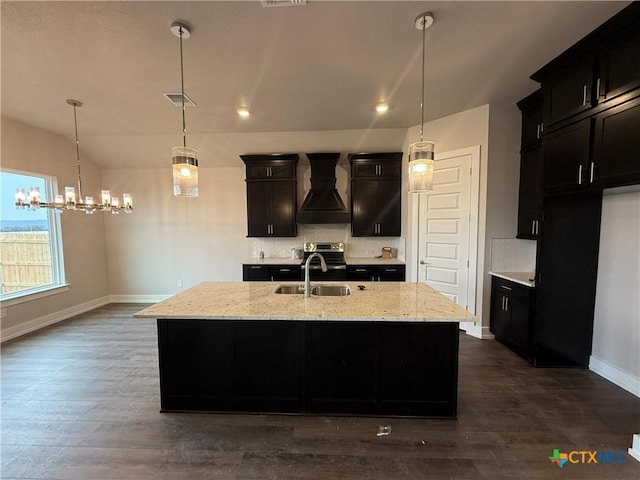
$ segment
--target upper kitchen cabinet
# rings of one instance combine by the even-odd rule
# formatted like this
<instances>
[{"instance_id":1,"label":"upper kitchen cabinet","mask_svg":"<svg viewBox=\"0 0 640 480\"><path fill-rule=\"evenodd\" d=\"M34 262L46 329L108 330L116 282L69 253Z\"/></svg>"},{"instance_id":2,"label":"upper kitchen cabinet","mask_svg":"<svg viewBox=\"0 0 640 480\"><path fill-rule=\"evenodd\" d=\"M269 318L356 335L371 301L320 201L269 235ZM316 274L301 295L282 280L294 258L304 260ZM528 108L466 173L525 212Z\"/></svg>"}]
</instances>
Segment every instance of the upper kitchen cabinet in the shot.
<instances>
[{"instance_id":1,"label":"upper kitchen cabinet","mask_svg":"<svg viewBox=\"0 0 640 480\"><path fill-rule=\"evenodd\" d=\"M531 76L533 80L541 83L544 94L543 119L544 126L549 129L574 116L591 115L611 106L612 99L619 99L614 102L628 100L627 94L640 86L640 63L638 59L640 55L640 3L634 2ZM596 112L590 112L595 106Z\"/></svg>"},{"instance_id":2,"label":"upper kitchen cabinet","mask_svg":"<svg viewBox=\"0 0 640 480\"><path fill-rule=\"evenodd\" d=\"M520 164L519 200L518 209L518 223L517 238L528 239L538 239L542 207L542 174L543 170L541 146L542 126L542 91L540 89L517 103L522 115L522 126Z\"/></svg>"},{"instance_id":3,"label":"upper kitchen cabinet","mask_svg":"<svg viewBox=\"0 0 640 480\"><path fill-rule=\"evenodd\" d=\"M544 192L549 193L559 193L583 188L589 185L593 176L594 168L591 159L591 142L592 120L588 118L564 128L556 130L544 136L542 144L544 171Z\"/></svg>"},{"instance_id":4,"label":"upper kitchen cabinet","mask_svg":"<svg viewBox=\"0 0 640 480\"><path fill-rule=\"evenodd\" d=\"M276 154L272 155L240 155L246 166L247 212L247 237L289 237L297 235L296 213L297 207L297 170L298 154Z\"/></svg>"},{"instance_id":5,"label":"upper kitchen cabinet","mask_svg":"<svg viewBox=\"0 0 640 480\"><path fill-rule=\"evenodd\" d=\"M640 183L640 97L636 98L605 111L596 116L594 127L595 132L592 163L594 170L591 179L595 185L603 188L636 184Z\"/></svg>"},{"instance_id":6,"label":"upper kitchen cabinet","mask_svg":"<svg viewBox=\"0 0 640 480\"><path fill-rule=\"evenodd\" d=\"M401 168L402 152L390 152L388 153L367 153L349 154L348 158L351 164L351 223L353 236L401 236Z\"/></svg>"}]
</instances>

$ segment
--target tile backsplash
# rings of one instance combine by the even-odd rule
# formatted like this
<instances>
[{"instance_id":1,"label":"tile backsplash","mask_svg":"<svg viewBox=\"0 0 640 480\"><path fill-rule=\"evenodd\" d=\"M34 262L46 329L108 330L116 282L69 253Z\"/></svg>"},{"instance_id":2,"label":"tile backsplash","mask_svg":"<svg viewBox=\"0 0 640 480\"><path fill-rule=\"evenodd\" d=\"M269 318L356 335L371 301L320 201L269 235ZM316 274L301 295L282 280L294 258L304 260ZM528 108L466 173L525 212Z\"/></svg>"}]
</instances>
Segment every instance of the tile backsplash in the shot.
<instances>
[{"instance_id":1,"label":"tile backsplash","mask_svg":"<svg viewBox=\"0 0 640 480\"><path fill-rule=\"evenodd\" d=\"M376 257L381 255L382 247L391 247L393 256L404 260L405 250L405 238L397 237L374 238L368 237L351 237L350 224L323 224L315 225L298 225L298 236L293 238L282 237L278 238L250 238L248 257L257 259L261 250L267 258L291 258L291 249L302 248L304 242L345 242L346 257Z\"/></svg>"},{"instance_id":2,"label":"tile backsplash","mask_svg":"<svg viewBox=\"0 0 640 480\"><path fill-rule=\"evenodd\" d=\"M537 242L533 240L507 239L492 239L491 246L491 271L502 272L535 272L535 263Z\"/></svg>"}]
</instances>

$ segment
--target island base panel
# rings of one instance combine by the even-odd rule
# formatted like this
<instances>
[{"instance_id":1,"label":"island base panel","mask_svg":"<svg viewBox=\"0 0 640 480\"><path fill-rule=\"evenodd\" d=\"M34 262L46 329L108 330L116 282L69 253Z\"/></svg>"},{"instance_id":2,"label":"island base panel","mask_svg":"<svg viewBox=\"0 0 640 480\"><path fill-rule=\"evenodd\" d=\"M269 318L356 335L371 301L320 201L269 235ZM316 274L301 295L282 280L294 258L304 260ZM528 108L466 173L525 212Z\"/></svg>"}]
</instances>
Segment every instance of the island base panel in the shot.
<instances>
[{"instance_id":1,"label":"island base panel","mask_svg":"<svg viewBox=\"0 0 640 480\"><path fill-rule=\"evenodd\" d=\"M158 319L158 333L160 368L161 411L222 412L440 417L456 418L458 350L458 322L439 323L416 322L290 321L178 319Z\"/></svg>"}]
</instances>

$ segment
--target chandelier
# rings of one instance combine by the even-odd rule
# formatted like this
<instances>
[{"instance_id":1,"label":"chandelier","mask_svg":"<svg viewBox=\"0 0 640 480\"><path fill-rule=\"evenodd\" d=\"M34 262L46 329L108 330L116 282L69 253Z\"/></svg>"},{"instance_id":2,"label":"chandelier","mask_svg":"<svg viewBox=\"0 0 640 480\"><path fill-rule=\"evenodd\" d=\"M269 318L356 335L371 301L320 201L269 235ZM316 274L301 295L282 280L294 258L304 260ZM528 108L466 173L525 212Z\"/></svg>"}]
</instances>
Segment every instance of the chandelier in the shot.
<instances>
[{"instance_id":1,"label":"chandelier","mask_svg":"<svg viewBox=\"0 0 640 480\"><path fill-rule=\"evenodd\" d=\"M416 16L415 23L415 28L422 31L422 84L420 140L409 145L409 166L408 170L409 186L409 193L420 193L432 191L434 164L434 141L423 141L424 119L424 94L425 72L425 31L434 23L434 15L430 12L426 12Z\"/></svg>"},{"instance_id":2,"label":"chandelier","mask_svg":"<svg viewBox=\"0 0 640 480\"><path fill-rule=\"evenodd\" d=\"M173 192L174 196L185 197L199 197L198 182L198 151L186 145L185 99L184 85L183 50L182 46L183 38L186 39L190 37L190 30L184 25L175 21L171 27L172 33L180 39L180 57L181 91L182 127L183 141L183 146L172 147Z\"/></svg>"},{"instance_id":3,"label":"chandelier","mask_svg":"<svg viewBox=\"0 0 640 480\"><path fill-rule=\"evenodd\" d=\"M53 202L41 202L40 188L32 185L27 196L24 188L16 188L15 197L16 208L34 210L41 208L53 209L59 213L69 210L83 211L87 214L92 214L96 211L109 212L116 215L120 212L131 213L133 209L132 196L123 192L121 204L119 197L112 197L110 190L101 190L100 202L96 202L93 196L82 197L82 188L78 134L76 109L84 104L77 100L68 99L67 104L73 106L74 112L75 136L78 178L77 183L77 196L75 187L66 186L63 194L55 194Z\"/></svg>"}]
</instances>

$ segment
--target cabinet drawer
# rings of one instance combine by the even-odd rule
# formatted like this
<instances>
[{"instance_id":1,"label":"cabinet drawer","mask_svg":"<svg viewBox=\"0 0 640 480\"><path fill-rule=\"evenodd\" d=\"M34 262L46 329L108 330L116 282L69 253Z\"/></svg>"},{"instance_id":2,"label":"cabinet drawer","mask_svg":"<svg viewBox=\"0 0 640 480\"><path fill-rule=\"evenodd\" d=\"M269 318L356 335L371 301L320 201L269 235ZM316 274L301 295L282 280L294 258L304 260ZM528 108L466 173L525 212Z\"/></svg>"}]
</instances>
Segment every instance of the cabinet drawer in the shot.
<instances>
[{"instance_id":1,"label":"cabinet drawer","mask_svg":"<svg viewBox=\"0 0 640 480\"><path fill-rule=\"evenodd\" d=\"M270 281L269 267L265 265L259 265L243 264L243 281Z\"/></svg>"},{"instance_id":2,"label":"cabinet drawer","mask_svg":"<svg viewBox=\"0 0 640 480\"><path fill-rule=\"evenodd\" d=\"M529 303L530 301L533 288L514 282L494 276L492 279L492 289L506 295L507 295Z\"/></svg>"},{"instance_id":3,"label":"cabinet drawer","mask_svg":"<svg viewBox=\"0 0 640 480\"><path fill-rule=\"evenodd\" d=\"M347 275L347 280L376 281L376 273L374 267L364 266L347 266L347 270L346 275Z\"/></svg>"},{"instance_id":4,"label":"cabinet drawer","mask_svg":"<svg viewBox=\"0 0 640 480\"><path fill-rule=\"evenodd\" d=\"M355 178L384 177L389 178L398 177L401 175L399 162L386 162L363 160L359 160L352 163L352 177Z\"/></svg>"}]
</instances>

